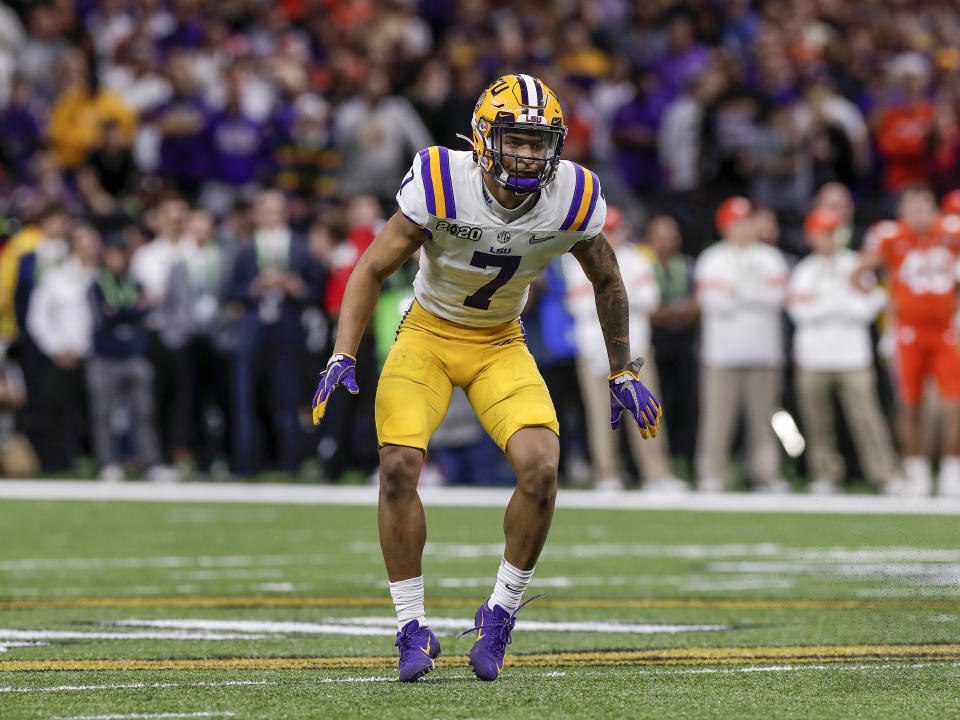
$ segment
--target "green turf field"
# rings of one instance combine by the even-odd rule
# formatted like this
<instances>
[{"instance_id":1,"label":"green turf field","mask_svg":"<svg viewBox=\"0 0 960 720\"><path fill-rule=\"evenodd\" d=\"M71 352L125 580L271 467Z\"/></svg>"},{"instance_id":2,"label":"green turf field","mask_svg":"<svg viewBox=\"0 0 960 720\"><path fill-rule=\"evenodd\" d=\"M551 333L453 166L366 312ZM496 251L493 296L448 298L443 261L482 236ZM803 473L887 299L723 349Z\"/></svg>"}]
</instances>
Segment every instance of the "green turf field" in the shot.
<instances>
[{"instance_id":1,"label":"green turf field","mask_svg":"<svg viewBox=\"0 0 960 720\"><path fill-rule=\"evenodd\" d=\"M500 555L502 510L428 508L429 540L425 561L428 618L441 635L443 653L434 672L413 686L396 684L392 612L377 542L375 507L5 500L0 506L0 718L150 718L154 717L502 719L506 718L960 718L960 518L945 516L811 515L665 511L559 510L529 593L549 592L522 611L503 677L492 685L475 680L464 660L471 640L454 638L457 630L469 628L476 605L489 593Z\"/></svg>"}]
</instances>

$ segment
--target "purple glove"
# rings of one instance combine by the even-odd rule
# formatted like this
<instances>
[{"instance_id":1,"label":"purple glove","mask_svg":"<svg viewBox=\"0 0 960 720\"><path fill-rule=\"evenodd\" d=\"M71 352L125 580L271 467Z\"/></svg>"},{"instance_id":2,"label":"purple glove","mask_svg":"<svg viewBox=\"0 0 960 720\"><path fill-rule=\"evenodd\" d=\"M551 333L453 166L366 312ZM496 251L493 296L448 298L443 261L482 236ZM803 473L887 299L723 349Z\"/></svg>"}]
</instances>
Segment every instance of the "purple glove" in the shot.
<instances>
[{"instance_id":1,"label":"purple glove","mask_svg":"<svg viewBox=\"0 0 960 720\"><path fill-rule=\"evenodd\" d=\"M662 415L662 410L657 399L638 378L638 373L643 363L642 358L633 361L628 369L609 377L609 384L611 396L611 424L613 429L620 428L621 414L624 410L628 411L638 425L641 435L645 439L657 436Z\"/></svg>"},{"instance_id":2,"label":"purple glove","mask_svg":"<svg viewBox=\"0 0 960 720\"><path fill-rule=\"evenodd\" d=\"M357 394L359 390L355 376L355 369L356 361L354 357L342 353L333 355L328 362L325 370L321 375L317 389L313 399L313 425L318 425L323 417L328 399L336 386L343 385L351 394Z\"/></svg>"}]
</instances>

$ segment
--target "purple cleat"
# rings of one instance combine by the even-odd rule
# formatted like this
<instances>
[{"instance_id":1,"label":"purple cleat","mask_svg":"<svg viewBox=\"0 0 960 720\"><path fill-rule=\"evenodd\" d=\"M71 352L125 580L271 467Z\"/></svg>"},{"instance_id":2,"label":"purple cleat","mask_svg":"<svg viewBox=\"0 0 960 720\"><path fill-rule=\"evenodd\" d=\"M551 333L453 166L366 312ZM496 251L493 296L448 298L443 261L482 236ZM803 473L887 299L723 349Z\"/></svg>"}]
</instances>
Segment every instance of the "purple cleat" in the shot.
<instances>
[{"instance_id":1,"label":"purple cleat","mask_svg":"<svg viewBox=\"0 0 960 720\"><path fill-rule=\"evenodd\" d=\"M395 644L399 649L400 654L398 680L402 682L410 682L418 680L434 668L434 659L440 655L441 650L437 637L427 626L420 627L418 620L410 620L397 635L397 640Z\"/></svg>"},{"instance_id":2,"label":"purple cleat","mask_svg":"<svg viewBox=\"0 0 960 720\"><path fill-rule=\"evenodd\" d=\"M501 675L507 645L512 642L511 634L514 627L516 615L524 605L546 594L542 593L532 597L524 602L511 614L498 605L489 610L486 599L478 609L475 618L475 627L462 633L460 637L477 630L477 638L469 654L471 664L477 677L482 680L489 681L495 680Z\"/></svg>"}]
</instances>

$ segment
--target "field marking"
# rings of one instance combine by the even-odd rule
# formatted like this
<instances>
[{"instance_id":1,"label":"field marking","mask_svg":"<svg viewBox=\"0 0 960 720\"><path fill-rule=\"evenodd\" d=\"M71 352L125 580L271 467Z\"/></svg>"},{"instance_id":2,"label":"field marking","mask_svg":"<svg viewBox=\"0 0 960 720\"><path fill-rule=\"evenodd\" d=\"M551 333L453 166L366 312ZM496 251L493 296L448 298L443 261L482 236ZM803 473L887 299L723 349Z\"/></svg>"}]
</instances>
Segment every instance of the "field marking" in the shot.
<instances>
[{"instance_id":1,"label":"field marking","mask_svg":"<svg viewBox=\"0 0 960 720\"><path fill-rule=\"evenodd\" d=\"M266 634L228 633L215 633L211 632L195 633L181 631L155 632L138 632L68 631L0 628L0 642L7 640L29 641L36 640L187 640L193 641L269 639L283 639L283 636Z\"/></svg>"},{"instance_id":2,"label":"field marking","mask_svg":"<svg viewBox=\"0 0 960 720\"><path fill-rule=\"evenodd\" d=\"M743 558L752 561L759 559L785 561L864 564L877 563L960 563L960 549L907 546L869 547L794 547L773 543L667 544L594 542L549 545L543 553L548 556L585 558L610 557L703 559L717 560ZM113 557L23 558L0 560L0 571L16 574L50 571L127 570L154 569L169 570L169 578L176 580L275 579L283 575L281 567L325 564L329 559L326 554L312 554L157 556ZM501 557L503 550L503 543L445 543L427 542L424 555L446 559L471 559ZM349 552L380 557L381 549L377 542L356 541L349 544ZM598 581L590 578L556 576L540 579L539 583L567 588L577 582ZM440 580L441 587L470 587L488 580L470 577ZM383 586L382 577L371 575L369 580Z\"/></svg>"},{"instance_id":3,"label":"field marking","mask_svg":"<svg viewBox=\"0 0 960 720\"><path fill-rule=\"evenodd\" d=\"M325 618L323 623L261 620L223 620L175 618L165 619L126 619L100 623L107 626L163 629L185 631L256 633L264 635L293 634L309 634L313 635L332 634L396 636L396 616L365 616L361 617ZM526 631L648 634L730 630L732 626L713 624L684 624L583 621L549 622L522 619L517 622L517 630ZM457 631L465 629L470 621L464 618L429 616L428 623L432 629ZM0 630L0 639L4 631Z\"/></svg>"},{"instance_id":4,"label":"field marking","mask_svg":"<svg viewBox=\"0 0 960 720\"><path fill-rule=\"evenodd\" d=\"M137 683L115 684L47 686L35 687L0 687L0 693L64 692L73 691L84 691L126 689L158 689L188 687L214 687L275 685L280 683L272 681L260 680L258 681L217 681L186 683Z\"/></svg>"},{"instance_id":5,"label":"field marking","mask_svg":"<svg viewBox=\"0 0 960 720\"><path fill-rule=\"evenodd\" d=\"M907 644L901 645L861 645L674 648L631 651L593 651L507 655L506 665L519 667L607 666L618 665L649 666L761 664L813 664L861 662L866 661L889 662L960 661L960 644ZM169 670L277 670L384 669L396 667L396 656L342 656L338 657L182 659L69 660L18 660L0 661L0 672L119 670L160 671ZM441 666L463 666L469 659L465 656L443 656L436 661Z\"/></svg>"},{"instance_id":6,"label":"field marking","mask_svg":"<svg viewBox=\"0 0 960 720\"><path fill-rule=\"evenodd\" d=\"M374 486L226 483L186 483L166 485L147 483L126 483L106 484L93 481L48 480L5 480L0 485L0 499L184 502L333 505L377 505L378 488ZM960 515L960 500L951 498L919 498L911 499L866 495L819 496L794 494L780 496L748 493L657 495L631 491L598 492L586 490L562 489L558 496L557 507L575 509L676 510L739 512ZM505 507L514 491L510 488L429 487L419 490L424 505L454 507Z\"/></svg>"},{"instance_id":7,"label":"field marking","mask_svg":"<svg viewBox=\"0 0 960 720\"><path fill-rule=\"evenodd\" d=\"M916 600L860 599L845 600L767 599L650 598L640 599L578 599L574 598L554 599L548 597L537 600L537 606L567 609L712 609L757 610L930 610L960 611L960 600ZM0 610L35 610L119 608L301 608L308 607L331 608L394 607L390 597L298 597L294 596L256 597L76 598L18 599L0 601ZM470 598L432 598L427 601L427 608L475 608L477 600Z\"/></svg>"},{"instance_id":8,"label":"field marking","mask_svg":"<svg viewBox=\"0 0 960 720\"><path fill-rule=\"evenodd\" d=\"M124 714L85 715L67 716L59 716L54 720L138 720L176 718L232 717L236 714L230 711L201 711L190 713L165 713L143 714L138 713Z\"/></svg>"}]
</instances>

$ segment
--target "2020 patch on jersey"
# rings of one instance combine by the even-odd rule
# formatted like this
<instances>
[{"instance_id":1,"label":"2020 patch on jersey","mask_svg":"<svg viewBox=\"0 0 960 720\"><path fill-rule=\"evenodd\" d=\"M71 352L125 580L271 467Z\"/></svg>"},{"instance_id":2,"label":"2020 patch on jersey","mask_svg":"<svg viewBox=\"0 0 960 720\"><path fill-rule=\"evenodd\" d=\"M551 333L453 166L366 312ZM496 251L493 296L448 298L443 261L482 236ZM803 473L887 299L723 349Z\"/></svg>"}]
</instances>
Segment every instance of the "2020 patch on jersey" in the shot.
<instances>
[{"instance_id":1,"label":"2020 patch on jersey","mask_svg":"<svg viewBox=\"0 0 960 720\"><path fill-rule=\"evenodd\" d=\"M510 220L497 213L483 185L482 174L469 151L451 151L443 147L432 147L419 152L396 197L401 210L408 219L426 230L428 237L421 252L420 269L413 283L418 302L430 313L458 324L481 327L496 325L515 319L523 308L531 282L543 272L552 257L569 251L578 241L599 234L606 218L606 204L596 175L573 162L560 161L556 179L531 198L532 207Z\"/></svg>"}]
</instances>

